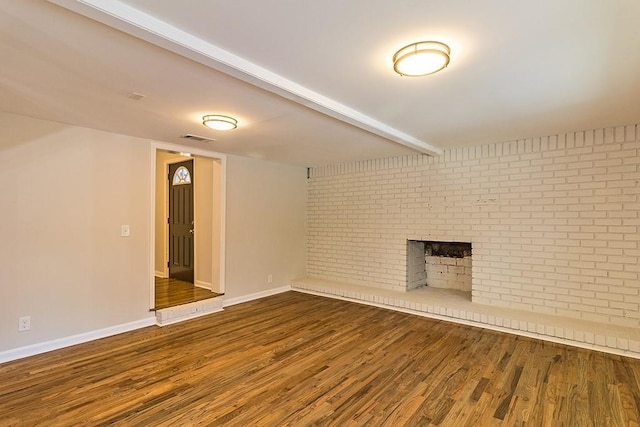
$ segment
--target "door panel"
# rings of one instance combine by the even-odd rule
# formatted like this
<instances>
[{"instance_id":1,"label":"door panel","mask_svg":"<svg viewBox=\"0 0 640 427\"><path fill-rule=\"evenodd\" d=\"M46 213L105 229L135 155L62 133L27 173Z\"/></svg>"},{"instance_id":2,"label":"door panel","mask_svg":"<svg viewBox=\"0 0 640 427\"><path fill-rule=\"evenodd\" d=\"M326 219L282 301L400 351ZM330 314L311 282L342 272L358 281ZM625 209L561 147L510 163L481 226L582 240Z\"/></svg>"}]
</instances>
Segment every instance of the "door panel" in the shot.
<instances>
[{"instance_id":1,"label":"door panel","mask_svg":"<svg viewBox=\"0 0 640 427\"><path fill-rule=\"evenodd\" d=\"M168 165L169 167L169 245L169 277L188 282L194 283L194 243L193 184L193 160Z\"/></svg>"}]
</instances>

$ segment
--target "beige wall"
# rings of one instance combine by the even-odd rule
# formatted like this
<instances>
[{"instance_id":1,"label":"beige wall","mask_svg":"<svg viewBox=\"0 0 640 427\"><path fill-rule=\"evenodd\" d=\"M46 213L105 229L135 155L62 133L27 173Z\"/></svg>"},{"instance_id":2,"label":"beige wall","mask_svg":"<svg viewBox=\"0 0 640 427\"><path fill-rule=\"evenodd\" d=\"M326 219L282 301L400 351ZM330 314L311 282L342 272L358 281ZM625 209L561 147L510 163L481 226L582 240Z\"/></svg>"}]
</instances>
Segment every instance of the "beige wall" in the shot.
<instances>
[{"instance_id":1,"label":"beige wall","mask_svg":"<svg viewBox=\"0 0 640 427\"><path fill-rule=\"evenodd\" d=\"M289 285L292 279L305 276L305 229L306 169L235 156L227 156L227 212L226 216L227 256L226 269L227 273L226 294L229 298L239 297L246 293L256 293L274 287ZM273 277L273 284L267 284L267 277L270 273Z\"/></svg>"},{"instance_id":2,"label":"beige wall","mask_svg":"<svg viewBox=\"0 0 640 427\"><path fill-rule=\"evenodd\" d=\"M150 317L149 309L149 213L150 197L149 173L150 155L149 144L144 140L82 128L73 127L0 113L0 181L2 185L0 233L0 257L3 261L0 271L0 351L127 323ZM17 333L17 318L24 315L31 315L31 331ZM129 225L131 236L125 238L120 236L121 225Z\"/></svg>"},{"instance_id":3,"label":"beige wall","mask_svg":"<svg viewBox=\"0 0 640 427\"><path fill-rule=\"evenodd\" d=\"M33 344L40 344L149 318L149 285L153 272L150 267L152 222L151 192L151 141L0 113L0 179L2 183L0 234L0 256L3 261L0 271L0 352ZM305 263L304 247L305 169L232 156L228 159L227 194L227 296L240 297L286 285L296 276L304 275ZM17 319L24 315L31 315L32 331L17 333ZM122 224L130 225L131 237L119 237ZM267 274L273 274L273 284L266 283Z\"/></svg>"},{"instance_id":4,"label":"beige wall","mask_svg":"<svg viewBox=\"0 0 640 427\"><path fill-rule=\"evenodd\" d=\"M208 289L212 289L213 271L212 256L212 246L219 246L219 241L213 241L213 212L217 205L214 205L213 194L214 181L213 180L213 159L197 157L194 160L194 192L195 196L194 200L195 214L194 220L195 240L195 281L197 285Z\"/></svg>"},{"instance_id":5,"label":"beige wall","mask_svg":"<svg viewBox=\"0 0 640 427\"><path fill-rule=\"evenodd\" d=\"M222 222L224 208L222 200L222 195L224 186L222 161L219 159L212 159L213 198L212 203L213 207L212 212L212 221L211 238L213 243L211 247L211 254L212 276L211 281L212 291L219 293L224 293L223 285L221 282L221 275L224 271L223 267L224 261L222 255L222 237L224 225Z\"/></svg>"},{"instance_id":6,"label":"beige wall","mask_svg":"<svg viewBox=\"0 0 640 427\"><path fill-rule=\"evenodd\" d=\"M154 230L155 242L154 263L155 275L162 277L166 276L167 251L167 239L166 235L167 231L167 191L166 187L167 179L167 164L180 161L186 158L175 154L158 150L156 154L155 195L155 215Z\"/></svg>"}]
</instances>

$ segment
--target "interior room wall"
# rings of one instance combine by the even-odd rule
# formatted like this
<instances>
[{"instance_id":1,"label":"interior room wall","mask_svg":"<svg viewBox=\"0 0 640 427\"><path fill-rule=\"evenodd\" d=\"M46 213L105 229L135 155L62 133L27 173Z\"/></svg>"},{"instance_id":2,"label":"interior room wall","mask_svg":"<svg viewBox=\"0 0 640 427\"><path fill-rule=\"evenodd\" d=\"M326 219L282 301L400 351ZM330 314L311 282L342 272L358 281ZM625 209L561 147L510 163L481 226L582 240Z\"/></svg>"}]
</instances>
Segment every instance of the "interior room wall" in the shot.
<instances>
[{"instance_id":1,"label":"interior room wall","mask_svg":"<svg viewBox=\"0 0 640 427\"><path fill-rule=\"evenodd\" d=\"M226 217L227 253L226 269L227 273L226 296L230 298L238 298L245 294L262 292L266 289L291 285L291 280L305 275L306 255L305 219L306 201L306 168L291 166L236 156L227 156L227 213ZM268 283L268 275L272 275L272 283Z\"/></svg>"},{"instance_id":2,"label":"interior room wall","mask_svg":"<svg viewBox=\"0 0 640 427\"><path fill-rule=\"evenodd\" d=\"M195 215L194 219L195 241L195 285L212 290L213 286L213 256L212 247L219 247L219 241L214 240L213 231L213 212L216 208L214 205L214 179L213 160L209 158L194 157L194 199ZM216 268L216 273L220 270Z\"/></svg>"},{"instance_id":3,"label":"interior room wall","mask_svg":"<svg viewBox=\"0 0 640 427\"><path fill-rule=\"evenodd\" d=\"M167 168L168 163L181 161L185 158L177 154L159 150L156 154L156 162L155 205L155 213L154 234L155 238L154 265L155 272L153 273L158 277L167 277L166 264L168 250L167 247L167 239L165 235L167 224L166 222L167 196L166 184L168 171Z\"/></svg>"},{"instance_id":4,"label":"interior room wall","mask_svg":"<svg viewBox=\"0 0 640 427\"><path fill-rule=\"evenodd\" d=\"M212 225L211 236L213 244L211 246L211 255L212 275L211 279L212 291L218 293L224 293L225 289L223 289L221 281L221 273L226 274L225 270L219 271L224 264L224 259L221 247L223 230L225 226L222 222L222 214L224 209L222 197L223 188L225 184L223 177L223 172L222 161L219 159L213 159L212 161L213 197L212 203L213 207L212 214ZM221 209L214 208L222 206Z\"/></svg>"},{"instance_id":5,"label":"interior room wall","mask_svg":"<svg viewBox=\"0 0 640 427\"><path fill-rule=\"evenodd\" d=\"M3 196L0 200L0 256L4 260L0 273L0 361L7 352L130 324L141 325L153 321L153 313L149 311L149 281L154 272L150 268L152 235L154 226L151 213L152 141L9 114L0 113L0 179L3 184ZM226 226L227 254L226 295L240 300L287 285L294 278L305 274L305 237L306 169L229 155L226 182L227 203ZM17 332L18 316L31 316L31 331ZM121 225L130 225L130 237L121 237ZM220 164L215 164L214 173L220 174ZM272 283L267 282L267 274L273 275Z\"/></svg>"},{"instance_id":6,"label":"interior room wall","mask_svg":"<svg viewBox=\"0 0 640 427\"><path fill-rule=\"evenodd\" d=\"M148 211L150 203L149 176L150 151L146 140L8 114L0 113L0 179L2 183L0 234L0 256L3 260L0 276L0 351L70 336L150 318L148 293L150 224ZM17 332L18 316L31 316L31 331ZM130 226L130 237L121 237L121 225Z\"/></svg>"},{"instance_id":7,"label":"interior room wall","mask_svg":"<svg viewBox=\"0 0 640 427\"><path fill-rule=\"evenodd\" d=\"M407 240L472 242L472 299L479 303L632 327L640 327L640 203L640 129L634 125L449 150L437 158L419 155L311 168L308 195L308 276L316 278L400 290L407 289Z\"/></svg>"}]
</instances>

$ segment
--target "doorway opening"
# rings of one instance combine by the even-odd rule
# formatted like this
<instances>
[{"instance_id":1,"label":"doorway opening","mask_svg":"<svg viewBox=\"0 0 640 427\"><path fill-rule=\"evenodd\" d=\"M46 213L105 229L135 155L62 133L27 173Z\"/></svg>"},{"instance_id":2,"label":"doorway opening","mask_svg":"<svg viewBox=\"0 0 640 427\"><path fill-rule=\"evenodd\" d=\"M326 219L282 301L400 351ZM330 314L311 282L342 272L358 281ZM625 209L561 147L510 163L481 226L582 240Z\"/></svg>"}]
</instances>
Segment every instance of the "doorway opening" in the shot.
<instances>
[{"instance_id":1,"label":"doorway opening","mask_svg":"<svg viewBox=\"0 0 640 427\"><path fill-rule=\"evenodd\" d=\"M159 310L167 308L190 303L216 297L222 295L206 289L198 287L191 283L171 278L165 278L155 277L155 302L154 306L155 310Z\"/></svg>"},{"instance_id":2,"label":"doorway opening","mask_svg":"<svg viewBox=\"0 0 640 427\"><path fill-rule=\"evenodd\" d=\"M201 153L182 153L168 146L154 146L154 181L155 185L153 209L154 222L153 245L153 270L150 309L157 310L217 297L224 294L224 207L225 203L224 180L225 159Z\"/></svg>"},{"instance_id":3,"label":"doorway opening","mask_svg":"<svg viewBox=\"0 0 640 427\"><path fill-rule=\"evenodd\" d=\"M193 188L195 184L193 169L194 163L192 159L168 164L168 215L167 219L168 225L168 262L169 278L192 284L194 284L194 235L195 231L194 212L194 195Z\"/></svg>"}]
</instances>

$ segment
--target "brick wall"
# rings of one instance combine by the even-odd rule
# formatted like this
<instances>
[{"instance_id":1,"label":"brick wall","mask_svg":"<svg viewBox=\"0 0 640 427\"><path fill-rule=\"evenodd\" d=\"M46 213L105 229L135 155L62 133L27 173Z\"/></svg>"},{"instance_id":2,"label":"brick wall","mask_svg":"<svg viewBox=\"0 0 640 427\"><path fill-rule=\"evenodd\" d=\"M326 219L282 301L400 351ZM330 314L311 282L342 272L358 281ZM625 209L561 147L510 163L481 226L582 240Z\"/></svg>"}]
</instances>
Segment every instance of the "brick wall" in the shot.
<instances>
[{"instance_id":1,"label":"brick wall","mask_svg":"<svg viewBox=\"0 0 640 427\"><path fill-rule=\"evenodd\" d=\"M461 258L426 255L425 260L426 284L432 287L457 290L468 292L472 291L472 256Z\"/></svg>"},{"instance_id":2,"label":"brick wall","mask_svg":"<svg viewBox=\"0 0 640 427\"><path fill-rule=\"evenodd\" d=\"M418 155L311 168L308 183L308 276L318 278L399 290L407 289L407 240L452 241L473 242L472 294L473 302L630 326L640 326L640 224L638 195L640 191L640 126L633 125L449 150L438 158Z\"/></svg>"},{"instance_id":3,"label":"brick wall","mask_svg":"<svg viewBox=\"0 0 640 427\"><path fill-rule=\"evenodd\" d=\"M420 241L407 241L407 272L406 276L407 278L406 289L409 290L419 288L425 286L427 282L426 260L425 243Z\"/></svg>"}]
</instances>

